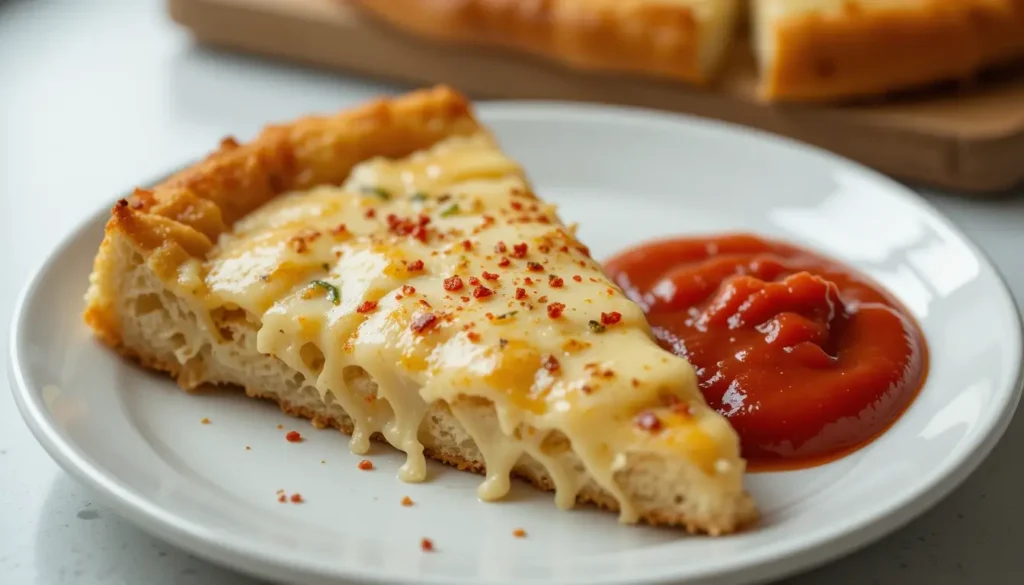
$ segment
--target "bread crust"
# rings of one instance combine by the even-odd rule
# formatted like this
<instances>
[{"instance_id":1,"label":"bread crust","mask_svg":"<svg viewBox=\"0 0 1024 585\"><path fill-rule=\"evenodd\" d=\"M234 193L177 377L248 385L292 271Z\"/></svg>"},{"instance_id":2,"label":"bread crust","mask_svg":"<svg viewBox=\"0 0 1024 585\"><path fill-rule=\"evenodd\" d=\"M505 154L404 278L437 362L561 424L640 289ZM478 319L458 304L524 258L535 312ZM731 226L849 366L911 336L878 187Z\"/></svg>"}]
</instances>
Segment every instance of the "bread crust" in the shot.
<instances>
[{"instance_id":1,"label":"bread crust","mask_svg":"<svg viewBox=\"0 0 1024 585\"><path fill-rule=\"evenodd\" d=\"M356 4L385 21L402 29L437 40L510 48L564 63L577 68L600 71L631 72L684 80L699 84L709 82L712 72L701 66L702 31L697 16L689 6L610 0L356 0Z\"/></svg>"},{"instance_id":2,"label":"bread crust","mask_svg":"<svg viewBox=\"0 0 1024 585\"><path fill-rule=\"evenodd\" d=\"M765 99L781 101L825 101L878 95L940 81L965 80L987 68L1024 56L1024 0L968 0L957 2L932 0L908 5L894 2L881 8L862 8L854 1L845 3L840 15L825 15L815 12L781 20L774 29L757 31L768 38L772 49L770 58L762 55L762 95ZM759 26L771 26L763 21Z\"/></svg>"}]
</instances>

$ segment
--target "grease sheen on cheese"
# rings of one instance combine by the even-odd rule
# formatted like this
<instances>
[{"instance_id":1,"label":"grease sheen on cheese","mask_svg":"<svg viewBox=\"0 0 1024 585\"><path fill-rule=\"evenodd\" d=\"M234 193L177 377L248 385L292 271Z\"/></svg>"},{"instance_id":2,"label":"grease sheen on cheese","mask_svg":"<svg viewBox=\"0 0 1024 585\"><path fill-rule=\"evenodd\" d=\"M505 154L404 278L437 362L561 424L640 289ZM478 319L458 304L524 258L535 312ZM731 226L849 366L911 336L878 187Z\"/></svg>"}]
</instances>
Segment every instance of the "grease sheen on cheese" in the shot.
<instances>
[{"instance_id":1,"label":"grease sheen on cheese","mask_svg":"<svg viewBox=\"0 0 1024 585\"><path fill-rule=\"evenodd\" d=\"M406 481L423 481L427 471L418 432L431 402L445 401L484 455L487 473L478 494L489 501L506 495L513 466L525 454L545 465L555 484L557 504L570 508L587 474L619 501L622 521L635 521L637 510L615 483L615 475L630 453L674 452L696 463L705 473L737 481L741 471L738 442L727 422L703 404L691 365L656 345L641 310L604 275L554 209L531 194L520 168L499 152L489 137L453 138L404 160L370 160L355 169L345 184L283 195L238 222L205 262L202 301L208 308L237 307L262 318L256 347L300 372L325 400L335 400L354 420L351 450L364 453L374 432L408 455L399 475ZM483 400L495 405L497 425L487 425L464 414L464 405ZM365 395L348 384L353 368L362 368L376 383L375 395ZM585 469L570 469L553 455L567 441ZM639 417L654 415L660 423L656 433L637 422Z\"/></svg>"}]
</instances>

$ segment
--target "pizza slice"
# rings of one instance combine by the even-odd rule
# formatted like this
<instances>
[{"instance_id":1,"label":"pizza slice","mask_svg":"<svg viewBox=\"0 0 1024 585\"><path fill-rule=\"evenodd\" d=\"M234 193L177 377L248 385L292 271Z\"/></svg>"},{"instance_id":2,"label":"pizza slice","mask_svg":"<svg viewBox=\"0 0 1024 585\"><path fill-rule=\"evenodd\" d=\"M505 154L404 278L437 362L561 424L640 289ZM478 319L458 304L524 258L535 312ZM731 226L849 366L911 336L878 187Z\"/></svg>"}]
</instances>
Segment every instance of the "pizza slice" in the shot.
<instances>
[{"instance_id":1,"label":"pizza slice","mask_svg":"<svg viewBox=\"0 0 1024 585\"><path fill-rule=\"evenodd\" d=\"M504 496L512 473L555 493L560 508L582 501L619 511L621 521L677 525L714 535L734 531L756 518L755 507L741 485L745 468L736 434L724 419L704 404L691 365L657 346L640 310L607 277L551 206L535 196L520 167L502 153L461 96L443 87L373 103L332 117L310 118L265 130L253 143L241 145L228 138L212 156L150 190L140 189L114 206L91 278L85 320L106 344L149 367L171 373L186 390L209 384L242 387L248 396L274 400L284 411L351 434L351 450L365 453L372 438L384 440L407 455L399 477L410 482L426 478L425 456L487 475L478 492L485 501Z\"/></svg>"},{"instance_id":2,"label":"pizza slice","mask_svg":"<svg viewBox=\"0 0 1024 585\"><path fill-rule=\"evenodd\" d=\"M1024 56L1024 0L754 0L752 22L755 51L762 71L761 94L770 100L828 100L875 95L941 81L968 79L982 70Z\"/></svg>"},{"instance_id":3,"label":"pizza slice","mask_svg":"<svg viewBox=\"0 0 1024 585\"><path fill-rule=\"evenodd\" d=\"M438 40L506 47L530 53L585 69L640 73L703 83L710 81L722 61L737 29L742 0L356 0L357 4L369 12L404 30Z\"/></svg>"}]
</instances>

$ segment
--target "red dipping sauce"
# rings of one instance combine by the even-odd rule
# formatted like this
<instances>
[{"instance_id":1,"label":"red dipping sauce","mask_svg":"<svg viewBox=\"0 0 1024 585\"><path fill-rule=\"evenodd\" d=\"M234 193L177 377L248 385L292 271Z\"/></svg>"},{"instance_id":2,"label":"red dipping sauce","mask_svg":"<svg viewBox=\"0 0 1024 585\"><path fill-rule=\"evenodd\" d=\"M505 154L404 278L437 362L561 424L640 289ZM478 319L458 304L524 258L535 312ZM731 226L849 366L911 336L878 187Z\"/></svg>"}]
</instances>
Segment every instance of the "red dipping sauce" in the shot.
<instances>
[{"instance_id":1,"label":"red dipping sauce","mask_svg":"<svg viewBox=\"0 0 1024 585\"><path fill-rule=\"evenodd\" d=\"M741 440L741 449L752 470L772 470L808 467L834 460L865 445L888 428L909 405L925 381L928 351L920 328L896 299L864 276L832 260L794 246L745 235L660 240L625 252L606 263L606 271L644 310L660 344L694 365L706 401L731 422Z\"/></svg>"}]
</instances>

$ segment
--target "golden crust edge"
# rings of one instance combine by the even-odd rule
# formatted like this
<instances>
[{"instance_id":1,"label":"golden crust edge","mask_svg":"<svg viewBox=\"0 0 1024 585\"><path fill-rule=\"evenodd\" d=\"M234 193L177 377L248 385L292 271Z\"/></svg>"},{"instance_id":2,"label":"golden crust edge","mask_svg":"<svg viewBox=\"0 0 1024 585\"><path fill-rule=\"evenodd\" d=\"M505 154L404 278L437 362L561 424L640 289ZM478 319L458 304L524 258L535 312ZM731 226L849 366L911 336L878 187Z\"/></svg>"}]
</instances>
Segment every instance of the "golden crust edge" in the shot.
<instances>
[{"instance_id":1,"label":"golden crust edge","mask_svg":"<svg viewBox=\"0 0 1024 585\"><path fill-rule=\"evenodd\" d=\"M104 294L101 268L113 233L123 233L152 261L157 272L168 273L189 258L204 258L221 234L229 229L236 220L286 191L324 184L340 184L357 164L378 156L401 157L429 147L449 137L488 132L476 120L467 97L449 87L440 85L396 96L381 98L331 116L307 116L287 124L268 126L252 141L241 145L231 137L222 140L219 148L202 160L148 189L137 188L132 195L115 203L95 260L83 318L93 331L110 345L121 343L120 325L112 307L105 304L113 295Z\"/></svg>"},{"instance_id":2,"label":"golden crust edge","mask_svg":"<svg viewBox=\"0 0 1024 585\"><path fill-rule=\"evenodd\" d=\"M984 70L1024 58L1024 0L1007 0L999 12L986 11L984 6L955 6L934 2L917 9L889 7L842 20L828 19L812 14L784 23L774 31L762 31L772 36L775 47L772 64L762 63L760 97L769 101L833 101L882 95L946 81L967 80ZM843 37L844 43L835 43L837 37Z\"/></svg>"},{"instance_id":3,"label":"golden crust edge","mask_svg":"<svg viewBox=\"0 0 1024 585\"><path fill-rule=\"evenodd\" d=\"M700 63L701 30L691 8L682 6L653 5L639 6L630 16L630 27L622 26L622 18L602 12L614 2L578 8L575 0L553 0L525 5L517 0L457 0L444 4L395 0L355 0L356 4L379 19L406 32L449 43L465 43L510 49L573 67L596 71L643 74L682 80L704 86L713 78L717 65L703 72Z\"/></svg>"}]
</instances>

